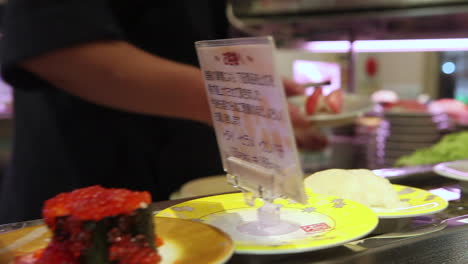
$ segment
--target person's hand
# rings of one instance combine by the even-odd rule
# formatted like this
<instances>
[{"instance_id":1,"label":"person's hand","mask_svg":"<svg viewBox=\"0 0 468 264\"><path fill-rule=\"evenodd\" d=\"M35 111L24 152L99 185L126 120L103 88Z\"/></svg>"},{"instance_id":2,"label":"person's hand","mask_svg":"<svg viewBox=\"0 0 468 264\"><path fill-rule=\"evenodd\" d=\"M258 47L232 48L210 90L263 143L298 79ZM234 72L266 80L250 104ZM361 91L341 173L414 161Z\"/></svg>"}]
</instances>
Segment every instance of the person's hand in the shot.
<instances>
[{"instance_id":1,"label":"person's hand","mask_svg":"<svg viewBox=\"0 0 468 264\"><path fill-rule=\"evenodd\" d=\"M303 95L305 90L303 86L290 79L286 78L283 78L283 85L285 89L286 96Z\"/></svg>"},{"instance_id":2,"label":"person's hand","mask_svg":"<svg viewBox=\"0 0 468 264\"><path fill-rule=\"evenodd\" d=\"M296 140L297 145L299 149L311 151L318 151L324 149L328 144L328 138L314 128L312 127L308 129L295 129L294 132Z\"/></svg>"},{"instance_id":3,"label":"person's hand","mask_svg":"<svg viewBox=\"0 0 468 264\"><path fill-rule=\"evenodd\" d=\"M301 111L299 107L288 102L288 104L289 112L292 124L294 128L303 129L308 129L310 126L310 121L307 120L307 118L303 112L304 111ZM299 84L289 79L285 78L283 78L283 85L285 90L286 96L303 95L304 93L304 88Z\"/></svg>"},{"instance_id":4,"label":"person's hand","mask_svg":"<svg viewBox=\"0 0 468 264\"><path fill-rule=\"evenodd\" d=\"M291 120L293 126L297 144L299 148L309 150L320 150L326 147L328 143L327 138L314 128L303 111L301 111L299 107L288 102L289 107L289 111ZM285 90L286 96L304 95L304 87L297 83L289 79L283 78L283 83Z\"/></svg>"}]
</instances>

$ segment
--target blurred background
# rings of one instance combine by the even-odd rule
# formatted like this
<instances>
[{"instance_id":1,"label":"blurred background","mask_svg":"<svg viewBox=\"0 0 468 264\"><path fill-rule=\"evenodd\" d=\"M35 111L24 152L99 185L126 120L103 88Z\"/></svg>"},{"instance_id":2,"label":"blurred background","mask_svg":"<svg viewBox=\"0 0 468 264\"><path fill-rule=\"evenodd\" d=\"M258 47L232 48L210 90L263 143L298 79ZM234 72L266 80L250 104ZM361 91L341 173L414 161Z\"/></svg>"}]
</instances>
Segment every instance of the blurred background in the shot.
<instances>
[{"instance_id":1,"label":"blurred background","mask_svg":"<svg viewBox=\"0 0 468 264\"><path fill-rule=\"evenodd\" d=\"M347 95L357 95L369 98L371 106L350 121L335 125L318 126L318 130L327 136L329 143L325 149L319 151L300 147L300 153L305 173L327 168L379 168L395 166L400 158L421 149L432 146L443 136L453 132L465 130L468 124L467 104L468 98L468 1L454 0L230 0L226 12L232 27L231 37L239 37L273 35L277 46L277 66L280 74L303 84L329 82L321 86L325 93L340 89L345 93L344 104L347 104ZM11 145L11 125L15 117L11 111L13 102L11 90L5 83L0 82L0 168L2 173L7 168ZM0 16L2 16L6 0L0 0ZM310 95L313 91L312 87L306 92Z\"/></svg>"},{"instance_id":2,"label":"blurred background","mask_svg":"<svg viewBox=\"0 0 468 264\"><path fill-rule=\"evenodd\" d=\"M364 167L372 169L417 164L415 160L402 159L422 149L433 147L444 135L465 130L468 120L466 104L468 100L468 1L451 0L237 0L231 0L227 12L233 31L233 36L273 35L277 43L277 65L280 73L301 83L316 83L330 81L329 85L322 86L325 94L338 88L345 92L343 114L347 109L347 94L371 98L372 109L361 114L354 120L336 125L319 126L320 131L329 137L329 146L320 152L301 147L300 153L306 173L326 168L359 168ZM468 152L461 155L468 159ZM468 142L461 144L468 148Z\"/></svg>"},{"instance_id":3,"label":"blurred background","mask_svg":"<svg viewBox=\"0 0 468 264\"><path fill-rule=\"evenodd\" d=\"M13 117L12 113L13 95L11 87L4 82L0 75L0 179L7 169L11 154L12 136L12 127ZM0 0L0 19L3 20L4 9L6 4L7 0ZM0 21L0 46L1 44L1 38L2 24Z\"/></svg>"}]
</instances>

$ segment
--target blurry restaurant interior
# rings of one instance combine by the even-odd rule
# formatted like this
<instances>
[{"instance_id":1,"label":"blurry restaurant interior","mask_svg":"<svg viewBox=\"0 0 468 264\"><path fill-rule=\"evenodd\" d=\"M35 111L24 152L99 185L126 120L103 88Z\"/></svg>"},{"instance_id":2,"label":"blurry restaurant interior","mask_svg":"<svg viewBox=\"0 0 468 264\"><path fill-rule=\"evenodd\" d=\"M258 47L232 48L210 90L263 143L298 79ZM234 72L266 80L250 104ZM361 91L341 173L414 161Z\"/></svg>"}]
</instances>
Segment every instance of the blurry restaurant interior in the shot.
<instances>
[{"instance_id":1,"label":"blurry restaurant interior","mask_svg":"<svg viewBox=\"0 0 468 264\"><path fill-rule=\"evenodd\" d=\"M330 85L323 86L324 91L341 89L347 93L370 97L377 106L349 124L319 128L328 138L330 143L324 151L299 149L305 173L327 168L371 168L394 167L400 157L410 154L420 148L429 147L438 141L444 134L464 129L468 122L465 105L461 111L454 114L449 109L447 118L431 116L432 124L425 124L422 117L417 121L412 119L411 124L399 115L379 108L383 100L398 100L403 108L415 104L429 106L443 98L455 99L459 102L468 103L468 55L468 5L467 1L447 0L376 0L372 1L360 0L309 1L293 0L254 0L248 1L232 0L227 12L235 36L264 35L274 35L278 49L277 62L279 73L302 83L319 83L332 80Z\"/></svg>"},{"instance_id":2,"label":"blurry restaurant interior","mask_svg":"<svg viewBox=\"0 0 468 264\"><path fill-rule=\"evenodd\" d=\"M379 90L392 91L401 101L412 101L424 104L448 97L468 104L468 2L460 0L251 0L230 0L226 12L232 27L232 37L260 36L269 35L274 37L277 47L277 65L279 73L302 83L316 83L330 81L329 85L322 86L324 90L342 89L348 94L356 94L370 98ZM379 107L373 107L359 118L345 125L317 128L328 137L330 144L322 151L299 149L305 173L325 168L351 168L364 167L373 169L393 166L397 159L414 151L419 147L428 147L446 133L463 129L468 123L468 116L463 114L438 121L435 131L422 131L415 125L415 131L405 130L403 134L398 135L397 131L388 128L388 121ZM7 166L11 147L11 126L13 119L11 108L13 101L10 86L0 82L0 166L3 172ZM6 1L0 1L0 14Z\"/></svg>"}]
</instances>

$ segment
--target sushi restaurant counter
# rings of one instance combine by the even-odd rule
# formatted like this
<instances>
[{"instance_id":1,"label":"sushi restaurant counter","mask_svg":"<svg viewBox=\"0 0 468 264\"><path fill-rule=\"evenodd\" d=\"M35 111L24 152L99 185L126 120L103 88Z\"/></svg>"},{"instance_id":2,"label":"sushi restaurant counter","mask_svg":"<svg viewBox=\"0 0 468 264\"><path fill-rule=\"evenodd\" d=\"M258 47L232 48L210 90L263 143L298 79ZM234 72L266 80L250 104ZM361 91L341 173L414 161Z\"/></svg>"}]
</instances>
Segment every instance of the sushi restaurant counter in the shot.
<instances>
[{"instance_id":1,"label":"sushi restaurant counter","mask_svg":"<svg viewBox=\"0 0 468 264\"><path fill-rule=\"evenodd\" d=\"M301 253L285 254L260 255L234 254L227 263L258 264L266 263L271 264L276 263L313 264L357 263L361 264L372 263L468 263L468 226L468 195L462 195L460 187L456 182L436 177L430 177L422 181L403 181L398 183L429 190L437 189L442 195L452 195L448 208L441 212L434 215L425 216L403 219L385 219L379 223L377 229L383 232L368 235L362 239L331 248ZM199 198L194 196L193 198L156 202L154 208L156 212L185 201ZM452 196L459 193L459 198Z\"/></svg>"},{"instance_id":2,"label":"sushi restaurant counter","mask_svg":"<svg viewBox=\"0 0 468 264\"><path fill-rule=\"evenodd\" d=\"M397 183L429 190L437 189L441 196L451 196L448 208L438 214L403 219L381 219L377 231L359 240L350 242L343 245L330 248L299 253L259 255L239 254L235 253L226 263L259 264L266 263L270 264L299 263L307 264L312 263L326 264L345 263L437 263L468 263L468 219L468 195L463 195L457 182L444 180L435 177L423 181L419 179L414 182L401 182ZM42 220L35 220L25 222L0 225L0 234L11 231L42 224ZM159 201L152 204L156 214L160 211L179 203L198 198L192 197L183 199ZM5 245L0 245L0 253Z\"/></svg>"}]
</instances>

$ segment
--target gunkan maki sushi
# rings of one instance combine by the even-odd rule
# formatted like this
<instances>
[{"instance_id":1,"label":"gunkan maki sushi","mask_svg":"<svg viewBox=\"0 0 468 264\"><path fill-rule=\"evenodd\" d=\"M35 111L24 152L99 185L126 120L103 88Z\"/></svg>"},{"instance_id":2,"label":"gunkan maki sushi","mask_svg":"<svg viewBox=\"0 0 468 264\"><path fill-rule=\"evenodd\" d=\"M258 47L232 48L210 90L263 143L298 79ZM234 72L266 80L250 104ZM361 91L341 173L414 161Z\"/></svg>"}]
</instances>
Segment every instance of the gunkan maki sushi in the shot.
<instances>
[{"instance_id":1,"label":"gunkan maki sushi","mask_svg":"<svg viewBox=\"0 0 468 264\"><path fill-rule=\"evenodd\" d=\"M92 186L86 188L78 189L68 193L62 193L46 201L43 210L44 221L51 230L53 234L51 241L45 249L27 256L18 258L14 263L25 263L46 264L155 264L160 262L161 258L157 251L157 246L161 244L160 240L156 241L152 213L148 206L151 202L151 195L147 192L137 192L124 189L110 189L99 186Z\"/></svg>"}]
</instances>

